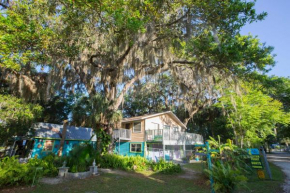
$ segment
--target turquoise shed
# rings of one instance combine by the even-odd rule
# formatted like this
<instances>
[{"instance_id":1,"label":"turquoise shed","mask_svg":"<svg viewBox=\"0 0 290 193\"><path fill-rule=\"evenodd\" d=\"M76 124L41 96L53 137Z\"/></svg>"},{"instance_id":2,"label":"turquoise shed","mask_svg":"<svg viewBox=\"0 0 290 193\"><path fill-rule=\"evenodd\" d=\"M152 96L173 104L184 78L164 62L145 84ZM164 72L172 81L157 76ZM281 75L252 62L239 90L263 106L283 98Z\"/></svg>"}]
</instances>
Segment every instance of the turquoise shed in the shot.
<instances>
[{"instance_id":1,"label":"turquoise shed","mask_svg":"<svg viewBox=\"0 0 290 193\"><path fill-rule=\"evenodd\" d=\"M34 123L33 127L35 131L35 134L33 138L34 142L30 157L42 158L51 153L56 154L59 149L62 136L63 125L48 123ZM62 155L68 155L72 148L77 145L81 143L87 142L92 143L95 147L97 138L94 133L92 128L78 127L71 126L67 126L67 130L64 144L63 148Z\"/></svg>"}]
</instances>

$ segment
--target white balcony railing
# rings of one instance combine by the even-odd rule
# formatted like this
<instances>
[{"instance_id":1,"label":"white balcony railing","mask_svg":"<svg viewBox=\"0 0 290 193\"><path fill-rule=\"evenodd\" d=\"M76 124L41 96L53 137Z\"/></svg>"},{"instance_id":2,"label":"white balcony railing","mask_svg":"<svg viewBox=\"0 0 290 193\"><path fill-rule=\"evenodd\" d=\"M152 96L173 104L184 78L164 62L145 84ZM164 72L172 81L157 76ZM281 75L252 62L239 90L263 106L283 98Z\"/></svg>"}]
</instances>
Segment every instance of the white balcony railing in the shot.
<instances>
[{"instance_id":1,"label":"white balcony railing","mask_svg":"<svg viewBox=\"0 0 290 193\"><path fill-rule=\"evenodd\" d=\"M121 129L115 129L113 132L113 138L123 140L131 140L131 130L129 129L125 129L119 128Z\"/></svg>"},{"instance_id":2,"label":"white balcony railing","mask_svg":"<svg viewBox=\"0 0 290 193\"><path fill-rule=\"evenodd\" d=\"M146 130L146 141L166 142L170 144L173 142L173 144L177 144L179 145L183 144L190 145L198 144L202 144L204 143L203 138L201 135L193 133L182 132L178 131L174 131L170 129L161 129L159 130Z\"/></svg>"}]
</instances>

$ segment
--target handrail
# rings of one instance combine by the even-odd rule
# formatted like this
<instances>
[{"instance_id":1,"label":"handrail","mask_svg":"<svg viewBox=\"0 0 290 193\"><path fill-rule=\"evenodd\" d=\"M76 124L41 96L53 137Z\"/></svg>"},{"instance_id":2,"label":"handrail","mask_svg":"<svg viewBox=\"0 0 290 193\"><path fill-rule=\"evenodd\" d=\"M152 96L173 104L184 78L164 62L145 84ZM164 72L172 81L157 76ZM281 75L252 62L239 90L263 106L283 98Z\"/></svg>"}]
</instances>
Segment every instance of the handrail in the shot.
<instances>
[{"instance_id":1,"label":"handrail","mask_svg":"<svg viewBox=\"0 0 290 193\"><path fill-rule=\"evenodd\" d=\"M121 129L115 129L113 132L113 138L117 139L130 140L131 140L131 130L127 129L119 128Z\"/></svg>"},{"instance_id":2,"label":"handrail","mask_svg":"<svg viewBox=\"0 0 290 193\"><path fill-rule=\"evenodd\" d=\"M145 139L148 141L164 141L162 140L171 141L176 141L185 142L186 144L190 144L203 143L203 137L199 134L183 132L179 131L175 131L168 129L160 129L156 130L146 130L145 132L146 134Z\"/></svg>"}]
</instances>

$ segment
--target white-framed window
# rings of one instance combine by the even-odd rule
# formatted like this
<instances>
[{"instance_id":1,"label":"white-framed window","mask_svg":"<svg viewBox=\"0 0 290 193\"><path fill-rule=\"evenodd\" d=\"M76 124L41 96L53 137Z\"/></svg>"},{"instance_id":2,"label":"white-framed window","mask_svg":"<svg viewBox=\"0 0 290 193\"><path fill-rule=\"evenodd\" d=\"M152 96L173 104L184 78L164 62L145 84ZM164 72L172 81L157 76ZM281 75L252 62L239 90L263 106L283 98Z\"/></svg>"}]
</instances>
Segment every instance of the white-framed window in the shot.
<instances>
[{"instance_id":1,"label":"white-framed window","mask_svg":"<svg viewBox=\"0 0 290 193\"><path fill-rule=\"evenodd\" d=\"M170 126L166 125L165 124L163 128L166 129L170 129Z\"/></svg>"},{"instance_id":2,"label":"white-framed window","mask_svg":"<svg viewBox=\"0 0 290 193\"><path fill-rule=\"evenodd\" d=\"M175 126L174 125L173 130L174 132L178 132L179 131L179 127Z\"/></svg>"},{"instance_id":3,"label":"white-framed window","mask_svg":"<svg viewBox=\"0 0 290 193\"><path fill-rule=\"evenodd\" d=\"M133 128L133 133L141 133L142 129L141 131L141 122L135 122Z\"/></svg>"},{"instance_id":4,"label":"white-framed window","mask_svg":"<svg viewBox=\"0 0 290 193\"><path fill-rule=\"evenodd\" d=\"M135 152L139 153L142 152L142 143L131 143L130 146L130 152Z\"/></svg>"}]
</instances>

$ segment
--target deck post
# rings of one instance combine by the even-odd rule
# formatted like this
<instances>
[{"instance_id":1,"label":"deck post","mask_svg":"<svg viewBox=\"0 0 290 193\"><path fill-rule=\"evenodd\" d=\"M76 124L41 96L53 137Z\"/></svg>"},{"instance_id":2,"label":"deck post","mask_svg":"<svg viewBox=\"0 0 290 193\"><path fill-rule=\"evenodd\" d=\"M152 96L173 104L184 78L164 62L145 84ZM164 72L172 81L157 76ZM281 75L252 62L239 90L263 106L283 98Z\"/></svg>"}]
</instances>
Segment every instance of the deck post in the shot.
<instances>
[{"instance_id":1,"label":"deck post","mask_svg":"<svg viewBox=\"0 0 290 193\"><path fill-rule=\"evenodd\" d=\"M183 148L184 156L186 159L186 132L184 132L183 141Z\"/></svg>"},{"instance_id":2,"label":"deck post","mask_svg":"<svg viewBox=\"0 0 290 193\"><path fill-rule=\"evenodd\" d=\"M165 150L164 137L164 128L162 131L162 138L163 152L163 158L165 162Z\"/></svg>"},{"instance_id":3,"label":"deck post","mask_svg":"<svg viewBox=\"0 0 290 193\"><path fill-rule=\"evenodd\" d=\"M120 129L119 131L119 146L118 149L119 147L118 153L119 151L119 155L121 155L120 152Z\"/></svg>"}]
</instances>

